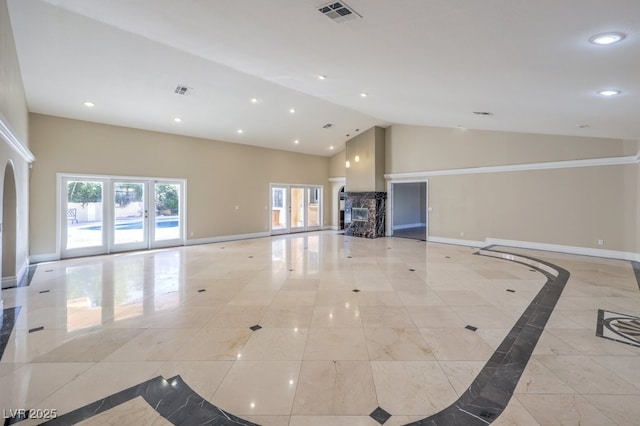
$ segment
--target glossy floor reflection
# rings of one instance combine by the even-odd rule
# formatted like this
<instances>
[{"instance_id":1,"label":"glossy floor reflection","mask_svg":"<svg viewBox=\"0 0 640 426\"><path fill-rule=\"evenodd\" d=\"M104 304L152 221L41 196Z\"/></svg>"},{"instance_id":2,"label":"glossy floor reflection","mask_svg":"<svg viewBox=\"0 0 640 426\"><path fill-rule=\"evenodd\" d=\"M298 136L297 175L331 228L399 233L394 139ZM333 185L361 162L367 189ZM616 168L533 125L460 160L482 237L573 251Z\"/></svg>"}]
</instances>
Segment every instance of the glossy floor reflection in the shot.
<instances>
[{"instance_id":1,"label":"glossy floor reflection","mask_svg":"<svg viewBox=\"0 0 640 426\"><path fill-rule=\"evenodd\" d=\"M0 363L0 402L3 409L29 408L56 409L59 416L144 383L166 384L177 376L202 399L246 421L264 425L379 425L371 415L378 408L391 415L384 425L406 424L437 413L458 399L467 389L548 279L541 273L525 265L474 255L476 249L397 238L363 239L322 232L69 260L39 265L30 286L1 291L5 309L21 306ZM504 248L499 249L543 259L568 270L571 275L505 411L492 424L542 425L551 424L637 424L640 413L640 348L596 336L599 309L640 317L640 291L631 262ZM171 424L145 401L144 391L135 398L86 420L84 424L137 424ZM32 419L19 424L37 424Z\"/></svg>"}]
</instances>

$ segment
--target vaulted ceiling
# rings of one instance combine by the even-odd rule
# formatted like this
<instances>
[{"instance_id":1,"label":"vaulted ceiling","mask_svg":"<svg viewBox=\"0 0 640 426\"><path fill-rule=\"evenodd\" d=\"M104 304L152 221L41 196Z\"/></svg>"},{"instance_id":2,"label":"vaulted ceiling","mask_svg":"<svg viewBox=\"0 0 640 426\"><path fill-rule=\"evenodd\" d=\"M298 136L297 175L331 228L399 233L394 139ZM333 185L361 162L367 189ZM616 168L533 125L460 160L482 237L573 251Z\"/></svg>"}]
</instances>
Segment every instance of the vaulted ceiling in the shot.
<instances>
[{"instance_id":1,"label":"vaulted ceiling","mask_svg":"<svg viewBox=\"0 0 640 426\"><path fill-rule=\"evenodd\" d=\"M9 8L29 108L31 112L327 156L343 148L345 140L374 125L404 124L632 139L640 139L640 0L396 0L390 1L348 0L355 18L337 23L319 11L322 0L8 0ZM613 31L625 35L620 42L604 46L589 42L593 35ZM603 96L597 92L607 89L621 91L615 96ZM178 84L189 88L184 96L174 92Z\"/></svg>"}]
</instances>

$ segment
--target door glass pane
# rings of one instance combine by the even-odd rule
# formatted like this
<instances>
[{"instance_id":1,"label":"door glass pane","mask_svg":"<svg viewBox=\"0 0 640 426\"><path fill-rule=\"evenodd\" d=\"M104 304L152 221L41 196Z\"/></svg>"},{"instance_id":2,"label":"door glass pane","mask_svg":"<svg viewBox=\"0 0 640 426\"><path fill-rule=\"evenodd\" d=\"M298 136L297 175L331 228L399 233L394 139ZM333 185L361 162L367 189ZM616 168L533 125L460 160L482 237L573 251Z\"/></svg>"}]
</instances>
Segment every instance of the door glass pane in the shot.
<instances>
[{"instance_id":1,"label":"door glass pane","mask_svg":"<svg viewBox=\"0 0 640 426\"><path fill-rule=\"evenodd\" d=\"M94 181L67 181L67 233L66 248L70 249L101 246L103 245L103 183Z\"/></svg>"},{"instance_id":2,"label":"door glass pane","mask_svg":"<svg viewBox=\"0 0 640 426\"><path fill-rule=\"evenodd\" d=\"M167 184L155 183L155 241L177 239L181 239L180 232L181 227L180 222L181 218L179 209L180 203L180 184Z\"/></svg>"},{"instance_id":3,"label":"door glass pane","mask_svg":"<svg viewBox=\"0 0 640 426\"><path fill-rule=\"evenodd\" d=\"M305 189L301 188L291 187L291 228L297 228L304 227L304 199Z\"/></svg>"},{"instance_id":4,"label":"door glass pane","mask_svg":"<svg viewBox=\"0 0 640 426\"><path fill-rule=\"evenodd\" d=\"M320 188L307 188L308 199L307 200L307 226L311 227L320 226L319 217L319 210Z\"/></svg>"},{"instance_id":5,"label":"door glass pane","mask_svg":"<svg viewBox=\"0 0 640 426\"><path fill-rule=\"evenodd\" d=\"M281 230L286 229L287 225L287 204L288 206L287 197L287 192L286 188L278 187L272 187L272 211L271 215L272 219L272 230Z\"/></svg>"},{"instance_id":6,"label":"door glass pane","mask_svg":"<svg viewBox=\"0 0 640 426\"><path fill-rule=\"evenodd\" d=\"M139 243L145 241L145 228L144 187L144 183L118 182L114 182L114 244Z\"/></svg>"}]
</instances>

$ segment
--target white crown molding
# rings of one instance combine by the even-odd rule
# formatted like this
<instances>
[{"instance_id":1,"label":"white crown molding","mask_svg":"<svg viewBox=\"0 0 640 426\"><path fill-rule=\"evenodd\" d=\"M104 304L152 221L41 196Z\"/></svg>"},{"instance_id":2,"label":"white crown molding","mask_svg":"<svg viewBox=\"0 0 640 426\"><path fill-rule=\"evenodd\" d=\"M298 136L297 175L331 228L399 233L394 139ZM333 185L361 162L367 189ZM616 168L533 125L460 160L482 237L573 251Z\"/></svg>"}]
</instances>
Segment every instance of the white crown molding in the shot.
<instances>
[{"instance_id":1,"label":"white crown molding","mask_svg":"<svg viewBox=\"0 0 640 426\"><path fill-rule=\"evenodd\" d=\"M398 173L384 174L385 179L406 179L423 178L433 176L442 176L471 174L494 173L524 171L571 168L636 164L640 164L640 153L633 156L614 157L548 162L506 165L464 168L417 172Z\"/></svg>"},{"instance_id":2,"label":"white crown molding","mask_svg":"<svg viewBox=\"0 0 640 426\"><path fill-rule=\"evenodd\" d=\"M14 134L9 127L6 119L2 113L0 113L0 136L5 140L7 144L17 152L26 162L31 163L35 162L35 157L27 147L27 146L20 141Z\"/></svg>"}]
</instances>

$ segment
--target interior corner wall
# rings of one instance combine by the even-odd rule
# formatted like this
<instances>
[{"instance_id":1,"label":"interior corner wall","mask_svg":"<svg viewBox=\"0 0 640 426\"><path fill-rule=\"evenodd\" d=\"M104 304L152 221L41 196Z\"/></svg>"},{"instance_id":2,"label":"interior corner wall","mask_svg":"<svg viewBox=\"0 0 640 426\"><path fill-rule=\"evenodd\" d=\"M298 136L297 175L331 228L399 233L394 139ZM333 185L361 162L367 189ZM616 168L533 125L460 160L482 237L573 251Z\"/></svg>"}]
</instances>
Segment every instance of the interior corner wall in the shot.
<instances>
[{"instance_id":1,"label":"interior corner wall","mask_svg":"<svg viewBox=\"0 0 640 426\"><path fill-rule=\"evenodd\" d=\"M638 164L471 174L429 176L429 236L476 241L484 241L489 238L580 247L637 253L639 240L632 235L638 235ZM618 157L626 154L622 140L480 131L394 125L387 140L387 174L429 171L594 158Z\"/></svg>"},{"instance_id":2,"label":"interior corner wall","mask_svg":"<svg viewBox=\"0 0 640 426\"><path fill-rule=\"evenodd\" d=\"M17 55L6 0L0 0L0 88L0 110L4 123L24 146L29 146L28 133L28 115L27 104ZM28 211L29 207L29 166L28 162L13 149L7 142L0 138L0 179L4 179L4 172L8 162L12 162L15 173L17 213L16 272L24 271L28 261L29 247L28 243L29 237ZM4 186L3 180L0 184L0 192ZM3 214L0 210L0 219Z\"/></svg>"},{"instance_id":3,"label":"interior corner wall","mask_svg":"<svg viewBox=\"0 0 640 426\"><path fill-rule=\"evenodd\" d=\"M293 183L323 186L323 217L325 221L331 216L327 199L331 194L329 178L329 158L223 142L81 121L31 113L30 120L31 148L38 161L34 164L31 177L31 255L49 255L56 252L56 173L178 178L187 179L187 239L197 240L210 238L269 232L270 183Z\"/></svg>"},{"instance_id":4,"label":"interior corner wall","mask_svg":"<svg viewBox=\"0 0 640 426\"><path fill-rule=\"evenodd\" d=\"M346 151L344 150L330 157L329 164L329 177L334 178L344 178L346 169L345 167L346 155Z\"/></svg>"}]
</instances>

